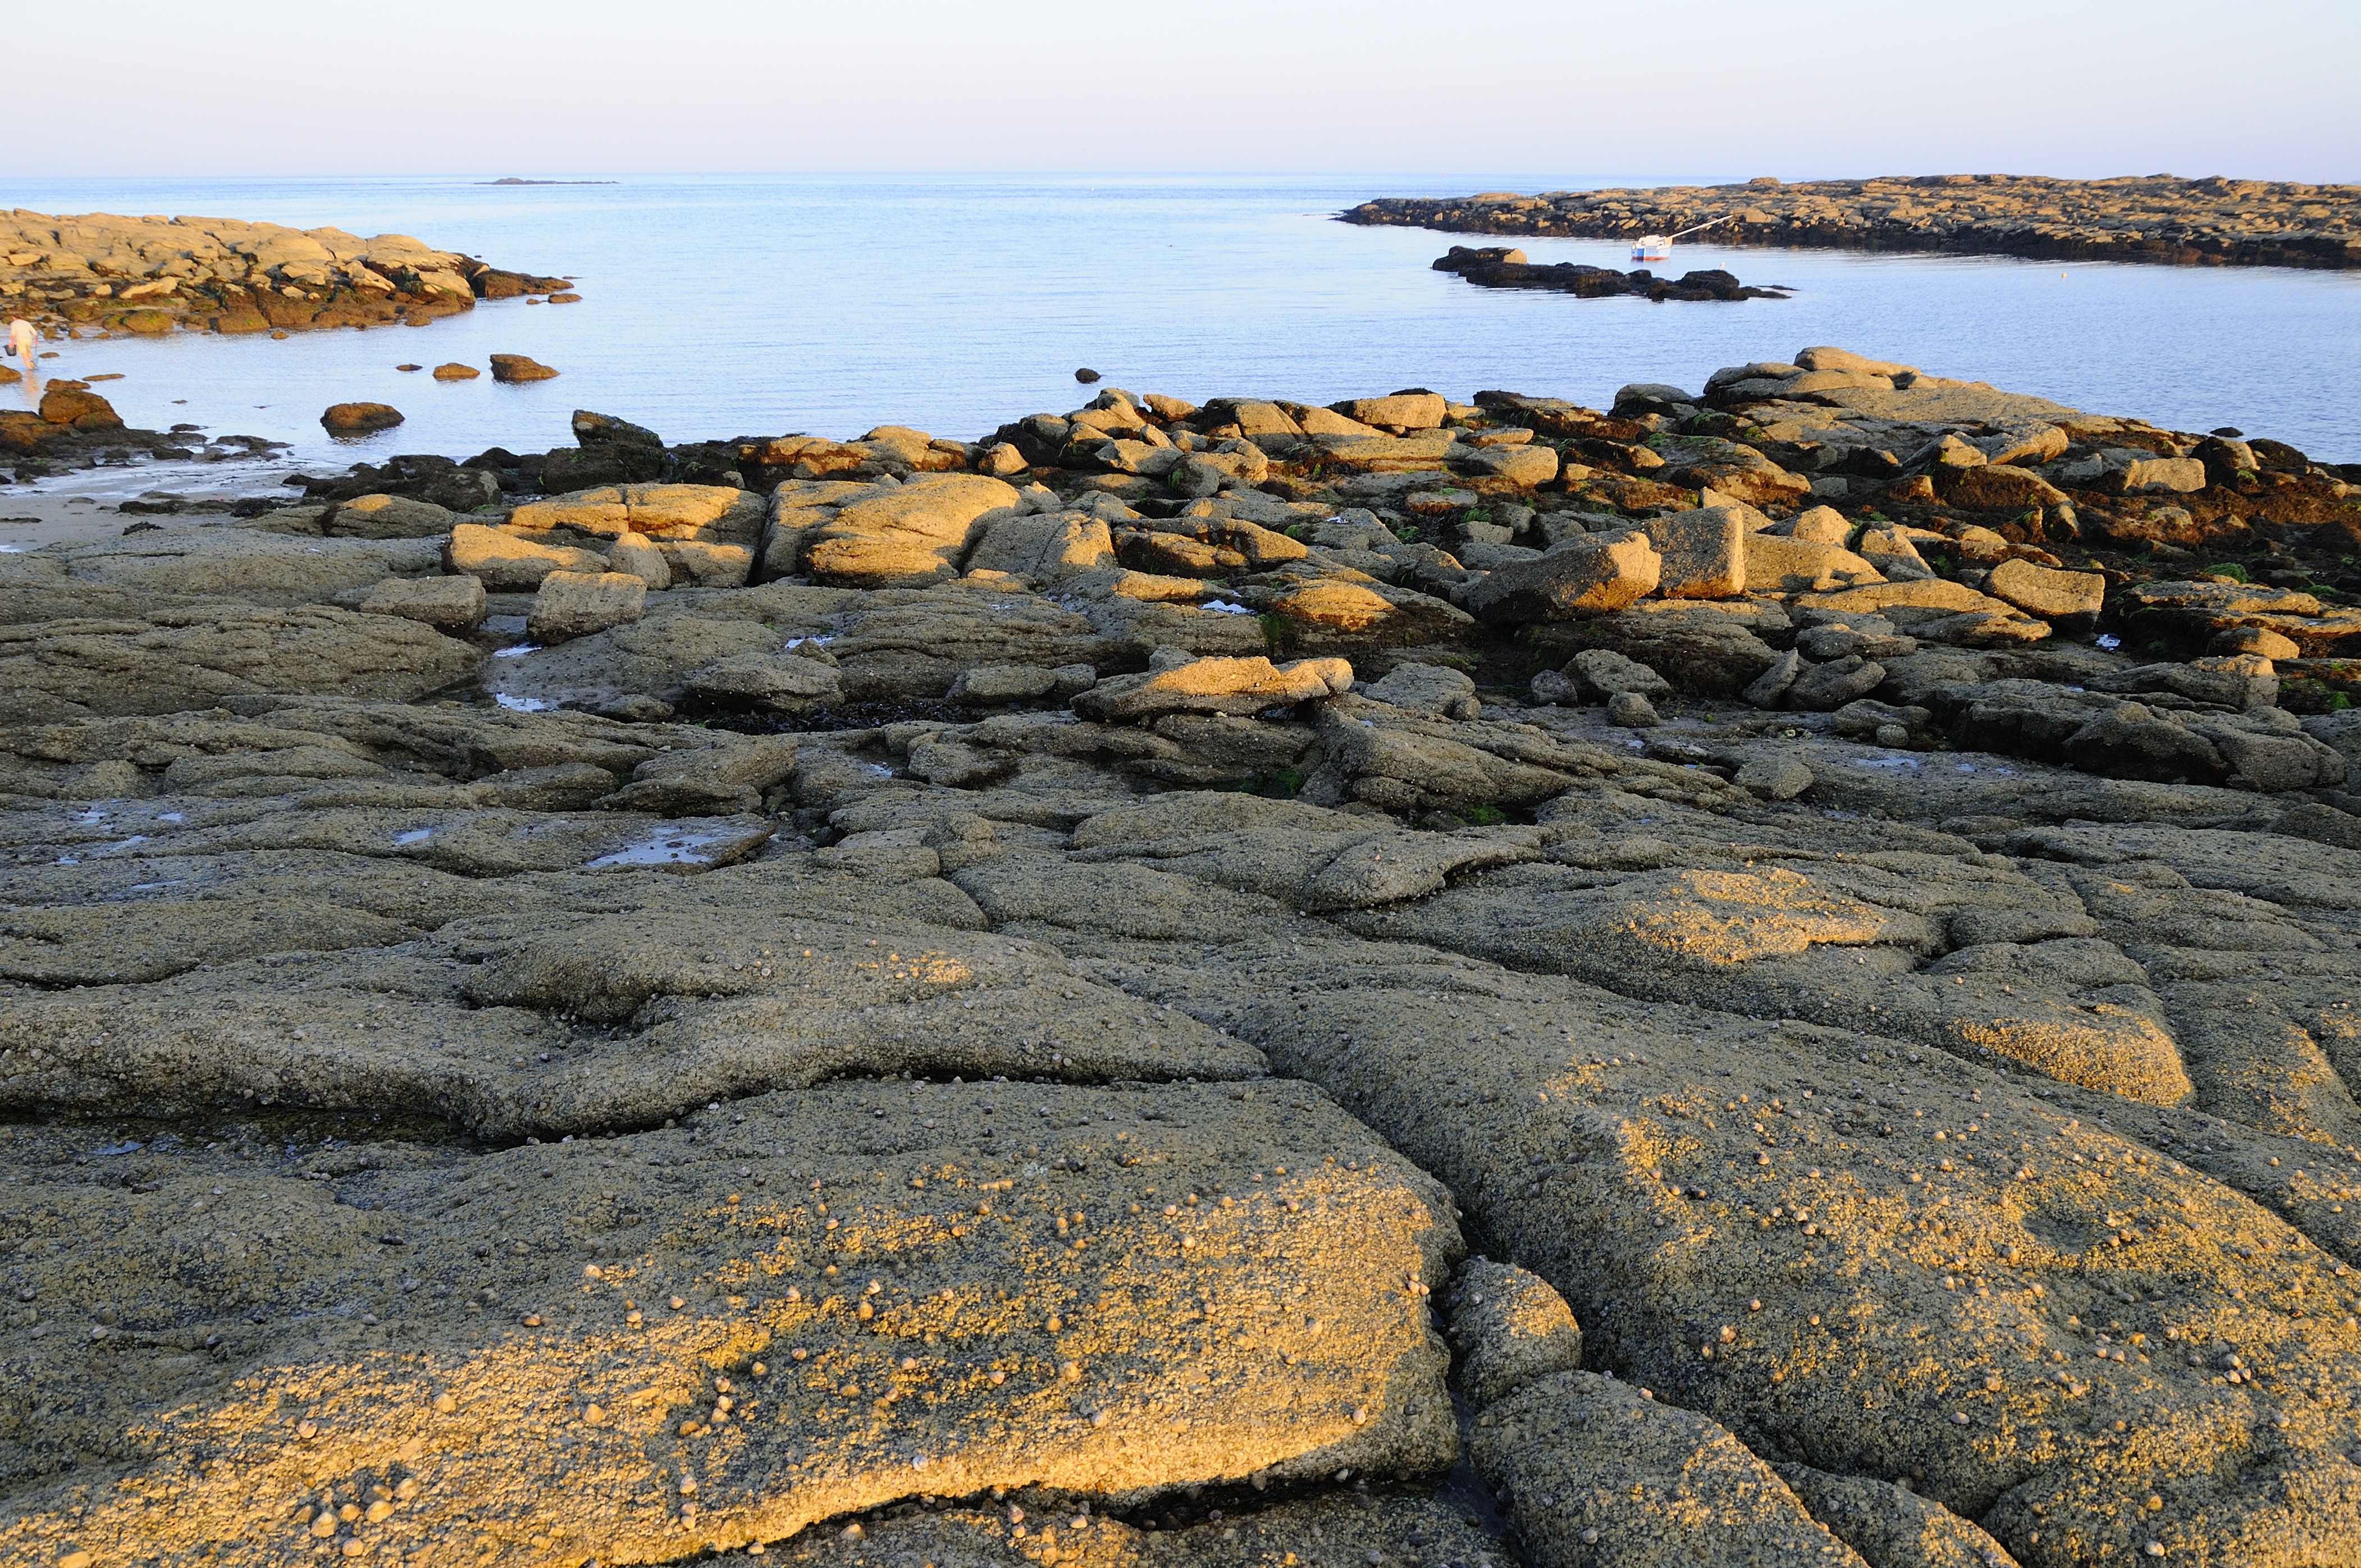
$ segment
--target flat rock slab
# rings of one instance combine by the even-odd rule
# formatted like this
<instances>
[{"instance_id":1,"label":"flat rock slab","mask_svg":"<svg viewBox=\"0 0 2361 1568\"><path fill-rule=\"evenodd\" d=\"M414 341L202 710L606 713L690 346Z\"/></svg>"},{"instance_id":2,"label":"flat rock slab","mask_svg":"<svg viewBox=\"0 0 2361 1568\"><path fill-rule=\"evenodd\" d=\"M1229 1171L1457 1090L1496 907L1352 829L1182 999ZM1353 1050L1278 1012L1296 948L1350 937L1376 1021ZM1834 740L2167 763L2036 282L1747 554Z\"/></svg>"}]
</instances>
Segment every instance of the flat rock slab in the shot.
<instances>
[{"instance_id":1,"label":"flat rock slab","mask_svg":"<svg viewBox=\"0 0 2361 1568\"><path fill-rule=\"evenodd\" d=\"M1489 1479L1513 1496L1520 1530L1544 1568L1571 1568L1602 1561L1615 1564L1751 1568L1767 1563L1865 1568L1862 1559L1818 1523L1773 1470L1718 1422L1655 1402L1628 1384L1576 1370L1544 1378L1477 1418L1472 1456Z\"/></svg>"},{"instance_id":2,"label":"flat rock slab","mask_svg":"<svg viewBox=\"0 0 2361 1568\"><path fill-rule=\"evenodd\" d=\"M235 606L161 611L127 620L59 620L0 628L0 723L40 722L92 715L159 714L210 707L226 698L274 695L336 695L362 700L414 698L466 677L481 657L478 650L418 622L311 605L287 610Z\"/></svg>"},{"instance_id":3,"label":"flat rock slab","mask_svg":"<svg viewBox=\"0 0 2361 1568\"><path fill-rule=\"evenodd\" d=\"M1460 1244L1441 1189L1302 1084L1086 1091L1020 1084L852 1083L741 1102L676 1129L481 1154L380 1141L363 1157L333 1141L292 1157L257 1127L128 1150L99 1135L45 1129L2 1142L9 1233L40 1240L0 1270L38 1303L9 1334L15 1398L50 1414L0 1435L16 1482L0 1552L14 1559L289 1561L323 1541L342 1554L516 1554L521 1561L644 1563L792 1535L810 1523L909 1497L1030 1486L1127 1505L1186 1486L1441 1468L1456 1441L1422 1290L1441 1287ZM981 1145L984 1124L1025 1124L1022 1155ZM296 1517L335 1500L368 1510L324 1528Z\"/></svg>"},{"instance_id":4,"label":"flat rock slab","mask_svg":"<svg viewBox=\"0 0 2361 1568\"><path fill-rule=\"evenodd\" d=\"M1281 1568L1288 1563L1366 1564L1370 1559L1411 1564L1456 1564L1460 1568L1504 1568L1513 1561L1501 1541L1469 1525L1462 1510L1439 1498L1385 1492L1354 1497L1306 1499L1258 1509L1187 1510L1208 1521L1176 1529L1168 1521L1161 1529L1033 1500L988 1512L967 1508L911 1514L796 1538L794 1559L829 1568L861 1568L879 1561L965 1564L1035 1563L1056 1568Z\"/></svg>"},{"instance_id":5,"label":"flat rock slab","mask_svg":"<svg viewBox=\"0 0 2361 1568\"><path fill-rule=\"evenodd\" d=\"M2361 1551L2361 1475L2344 1455L2361 1398L2361 1343L2349 1271L2301 1229L2174 1158L2081 1118L2111 1102L2096 1095L2057 1109L2017 1080L1863 1035L1631 1004L1563 981L1407 966L1360 970L1350 991L1299 990L1239 1025L1284 1070L1311 1077L1444 1181L1509 1256L1559 1288L1583 1326L1586 1360L1729 1427L1750 1446L1842 1474L1907 1477L2030 1563L2081 1563L2147 1550L2293 1563Z\"/></svg>"},{"instance_id":6,"label":"flat rock slab","mask_svg":"<svg viewBox=\"0 0 2361 1568\"><path fill-rule=\"evenodd\" d=\"M974 1077L1007 1073L1092 1080L1241 1079L1265 1070L1261 1052L1180 1012L1152 1008L1079 975L1058 951L979 931L984 917L957 887L931 878L880 889L873 875L820 871L807 856L686 877L630 878L611 869L506 884L405 862L348 861L318 850L304 857L178 857L87 873L97 904L21 908L0 922L0 974L27 985L0 1013L0 1104L163 1114L255 1102L343 1111L403 1105L498 1136L554 1135L645 1124L729 1096L904 1069ZM605 832L648 839L649 825L592 813Z\"/></svg>"}]
</instances>

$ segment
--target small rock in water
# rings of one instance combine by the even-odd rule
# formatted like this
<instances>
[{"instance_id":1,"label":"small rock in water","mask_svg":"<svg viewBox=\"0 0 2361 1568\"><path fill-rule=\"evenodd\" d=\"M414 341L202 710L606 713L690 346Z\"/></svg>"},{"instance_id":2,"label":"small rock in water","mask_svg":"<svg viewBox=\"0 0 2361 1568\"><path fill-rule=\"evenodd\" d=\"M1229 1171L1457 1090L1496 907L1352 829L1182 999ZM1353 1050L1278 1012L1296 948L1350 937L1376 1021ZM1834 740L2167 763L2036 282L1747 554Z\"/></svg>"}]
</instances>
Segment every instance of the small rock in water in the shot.
<instances>
[{"instance_id":1,"label":"small rock in water","mask_svg":"<svg viewBox=\"0 0 2361 1568\"><path fill-rule=\"evenodd\" d=\"M1100 373L1089 367L1082 367L1073 372L1076 381L1085 385L1096 383L1102 378Z\"/></svg>"}]
</instances>

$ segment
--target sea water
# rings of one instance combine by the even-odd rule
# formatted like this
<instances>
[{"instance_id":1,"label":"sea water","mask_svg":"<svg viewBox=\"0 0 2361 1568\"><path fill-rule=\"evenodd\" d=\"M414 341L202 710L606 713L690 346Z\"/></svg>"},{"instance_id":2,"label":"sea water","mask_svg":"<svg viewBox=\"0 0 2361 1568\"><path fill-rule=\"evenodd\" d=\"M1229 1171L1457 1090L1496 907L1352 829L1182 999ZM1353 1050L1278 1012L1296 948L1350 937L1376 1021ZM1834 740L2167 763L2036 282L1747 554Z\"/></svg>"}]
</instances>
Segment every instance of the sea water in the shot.
<instances>
[{"instance_id":1,"label":"sea water","mask_svg":"<svg viewBox=\"0 0 2361 1568\"><path fill-rule=\"evenodd\" d=\"M122 375L98 387L133 425L269 436L320 470L400 452L532 451L570 443L569 413L587 407L642 423L674 441L805 432L845 438L888 422L972 440L1006 420L1086 401L1071 373L1090 366L1111 386L1199 400L1225 393L1324 401L1422 385L1459 399L1497 388L1606 405L1621 383L1660 380L1697 389L1714 368L1827 344L2187 431L2232 425L2339 462L2361 459L2361 275L2270 269L2220 269L1681 245L1660 274L1711 266L1796 291L1787 301L1688 303L1480 290L1428 265L1450 245L1509 242L1336 223L1335 214L1371 196L1609 183L1569 178L900 176L617 176L613 183L511 186L462 179L16 181L6 199L37 211L189 214L408 234L502 267L577 280L581 303L490 302L430 325L225 338L200 333L67 343L50 373ZM398 364L487 363L491 352L524 353L561 371L541 383L438 382ZM316 422L324 406L350 400L392 403L408 422L363 440L330 440ZM1615 242L1525 240L1533 261L1631 265Z\"/></svg>"}]
</instances>

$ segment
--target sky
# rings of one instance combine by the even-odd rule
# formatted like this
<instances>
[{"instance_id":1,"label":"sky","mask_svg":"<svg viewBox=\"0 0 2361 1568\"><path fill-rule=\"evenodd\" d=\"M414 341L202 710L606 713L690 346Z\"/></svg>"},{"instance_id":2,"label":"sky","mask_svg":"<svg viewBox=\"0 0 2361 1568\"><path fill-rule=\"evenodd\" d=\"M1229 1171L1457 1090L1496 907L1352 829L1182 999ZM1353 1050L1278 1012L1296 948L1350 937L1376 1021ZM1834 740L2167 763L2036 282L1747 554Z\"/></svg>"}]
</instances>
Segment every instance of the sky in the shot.
<instances>
[{"instance_id":1,"label":"sky","mask_svg":"<svg viewBox=\"0 0 2361 1568\"><path fill-rule=\"evenodd\" d=\"M20 176L631 173L685 171L1530 172L1534 187L1582 180L1857 177L1882 173L2216 174L2325 182L2361 181L2361 4L2354 0L2250 0L2233 7L2164 0L1990 0L1971 7L1830 0L1444 5L1379 0L1193 0L1190 5L782 3L778 0L573 0L559 5L421 0L247 15L168 0L113 0L101 25L79 7L8 3L5 55L16 101L5 159Z\"/></svg>"}]
</instances>

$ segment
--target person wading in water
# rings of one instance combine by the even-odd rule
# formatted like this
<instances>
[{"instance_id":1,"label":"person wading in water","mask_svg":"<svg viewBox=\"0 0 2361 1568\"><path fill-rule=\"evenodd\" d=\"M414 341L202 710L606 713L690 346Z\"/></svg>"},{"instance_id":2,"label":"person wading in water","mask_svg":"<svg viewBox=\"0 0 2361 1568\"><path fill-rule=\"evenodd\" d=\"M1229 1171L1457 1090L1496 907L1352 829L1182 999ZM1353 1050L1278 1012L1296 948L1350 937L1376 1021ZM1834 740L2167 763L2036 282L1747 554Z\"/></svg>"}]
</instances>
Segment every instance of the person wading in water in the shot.
<instances>
[{"instance_id":1,"label":"person wading in water","mask_svg":"<svg viewBox=\"0 0 2361 1568\"><path fill-rule=\"evenodd\" d=\"M38 331L30 322L17 317L11 323L9 332L10 352L21 358L27 371L37 370Z\"/></svg>"}]
</instances>

